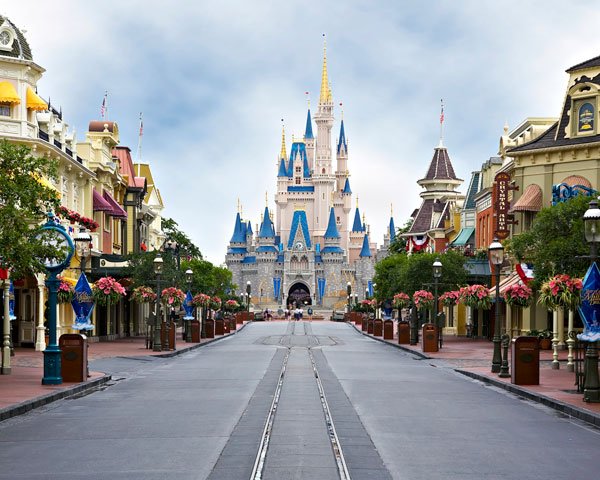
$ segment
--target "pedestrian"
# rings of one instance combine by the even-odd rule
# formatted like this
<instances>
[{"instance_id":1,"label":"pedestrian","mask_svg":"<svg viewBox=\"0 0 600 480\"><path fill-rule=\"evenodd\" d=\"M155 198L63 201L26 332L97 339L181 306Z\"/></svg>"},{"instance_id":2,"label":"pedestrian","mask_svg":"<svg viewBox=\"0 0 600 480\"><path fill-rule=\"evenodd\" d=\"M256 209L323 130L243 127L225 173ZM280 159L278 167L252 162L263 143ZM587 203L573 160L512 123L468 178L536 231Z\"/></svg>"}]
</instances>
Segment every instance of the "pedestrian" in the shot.
<instances>
[{"instance_id":1,"label":"pedestrian","mask_svg":"<svg viewBox=\"0 0 600 480\"><path fill-rule=\"evenodd\" d=\"M299 320L302 320L303 318L303 310L301 307L299 310Z\"/></svg>"},{"instance_id":2,"label":"pedestrian","mask_svg":"<svg viewBox=\"0 0 600 480\"><path fill-rule=\"evenodd\" d=\"M285 316L285 320L288 321L290 320L290 312L288 308L285 308L284 314Z\"/></svg>"}]
</instances>

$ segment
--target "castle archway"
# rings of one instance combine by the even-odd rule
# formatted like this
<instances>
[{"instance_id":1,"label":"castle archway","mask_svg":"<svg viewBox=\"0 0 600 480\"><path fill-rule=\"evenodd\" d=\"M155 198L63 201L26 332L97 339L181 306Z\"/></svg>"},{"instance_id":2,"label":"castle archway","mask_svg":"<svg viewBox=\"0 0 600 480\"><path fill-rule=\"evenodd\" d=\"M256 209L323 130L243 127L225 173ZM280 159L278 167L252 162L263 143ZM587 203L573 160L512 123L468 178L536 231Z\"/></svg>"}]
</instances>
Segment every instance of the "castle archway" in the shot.
<instances>
[{"instance_id":1,"label":"castle archway","mask_svg":"<svg viewBox=\"0 0 600 480\"><path fill-rule=\"evenodd\" d=\"M298 282L292 285L289 290L288 294L287 303L291 305L295 303L296 307L301 307L305 305L312 305L312 299L309 288L304 283Z\"/></svg>"}]
</instances>

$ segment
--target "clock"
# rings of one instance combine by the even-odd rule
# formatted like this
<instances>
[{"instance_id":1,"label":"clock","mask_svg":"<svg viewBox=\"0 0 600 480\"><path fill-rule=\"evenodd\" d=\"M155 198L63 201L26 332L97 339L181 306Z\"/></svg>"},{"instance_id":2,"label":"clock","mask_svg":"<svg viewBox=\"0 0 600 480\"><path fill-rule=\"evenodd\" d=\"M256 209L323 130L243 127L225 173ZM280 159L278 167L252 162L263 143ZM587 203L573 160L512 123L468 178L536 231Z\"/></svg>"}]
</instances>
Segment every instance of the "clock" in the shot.
<instances>
[{"instance_id":1,"label":"clock","mask_svg":"<svg viewBox=\"0 0 600 480\"><path fill-rule=\"evenodd\" d=\"M295 249L299 250L303 250L304 246L302 242L296 242L295 247Z\"/></svg>"},{"instance_id":2,"label":"clock","mask_svg":"<svg viewBox=\"0 0 600 480\"><path fill-rule=\"evenodd\" d=\"M41 231L38 235L38 239L46 246L51 247L57 250L57 255L52 257L46 257L41 260L46 269L51 272L58 272L64 270L69 265L75 249L73 242L65 229L61 225L57 224L51 219L41 229Z\"/></svg>"},{"instance_id":3,"label":"clock","mask_svg":"<svg viewBox=\"0 0 600 480\"><path fill-rule=\"evenodd\" d=\"M6 30L5 30L1 32L0 33L0 45L4 46L8 46L11 41L11 37L10 33Z\"/></svg>"}]
</instances>

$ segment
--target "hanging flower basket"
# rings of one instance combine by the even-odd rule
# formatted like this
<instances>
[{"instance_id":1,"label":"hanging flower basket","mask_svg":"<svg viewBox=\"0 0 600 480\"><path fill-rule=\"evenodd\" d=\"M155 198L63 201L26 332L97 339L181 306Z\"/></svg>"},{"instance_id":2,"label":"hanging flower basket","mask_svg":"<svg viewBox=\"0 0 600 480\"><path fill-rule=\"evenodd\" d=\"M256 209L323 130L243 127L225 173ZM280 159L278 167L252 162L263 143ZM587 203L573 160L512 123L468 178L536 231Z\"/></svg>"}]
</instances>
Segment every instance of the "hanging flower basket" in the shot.
<instances>
[{"instance_id":1,"label":"hanging flower basket","mask_svg":"<svg viewBox=\"0 0 600 480\"><path fill-rule=\"evenodd\" d=\"M93 297L97 304L104 305L116 304L126 293L125 288L116 280L112 277L109 276L103 277L98 280L92 285Z\"/></svg>"},{"instance_id":2,"label":"hanging flower basket","mask_svg":"<svg viewBox=\"0 0 600 480\"><path fill-rule=\"evenodd\" d=\"M465 305L474 308L486 310L490 310L492 303L488 288L480 284L476 284L460 288L460 301Z\"/></svg>"},{"instance_id":3,"label":"hanging flower basket","mask_svg":"<svg viewBox=\"0 0 600 480\"><path fill-rule=\"evenodd\" d=\"M215 311L220 309L222 304L222 302L220 298L216 296L215 296L210 299L210 308Z\"/></svg>"},{"instance_id":4,"label":"hanging flower basket","mask_svg":"<svg viewBox=\"0 0 600 480\"><path fill-rule=\"evenodd\" d=\"M533 293L532 289L525 285L519 284L508 286L504 293L503 297L507 305L516 306L526 308L530 306L532 302L533 298Z\"/></svg>"},{"instance_id":5,"label":"hanging flower basket","mask_svg":"<svg viewBox=\"0 0 600 480\"><path fill-rule=\"evenodd\" d=\"M417 290L413 295L413 301L417 309L430 309L433 305L434 298L432 293L428 291L424 290Z\"/></svg>"},{"instance_id":6,"label":"hanging flower basket","mask_svg":"<svg viewBox=\"0 0 600 480\"><path fill-rule=\"evenodd\" d=\"M151 287L143 286L138 286L132 291L130 300L136 303L147 303L152 302L156 300L156 294Z\"/></svg>"},{"instance_id":7,"label":"hanging flower basket","mask_svg":"<svg viewBox=\"0 0 600 480\"><path fill-rule=\"evenodd\" d=\"M375 310L377 306L377 300L375 299L366 299L359 302L359 304L362 312L371 313L375 312Z\"/></svg>"},{"instance_id":8,"label":"hanging flower basket","mask_svg":"<svg viewBox=\"0 0 600 480\"><path fill-rule=\"evenodd\" d=\"M223 309L227 312L233 312L237 311L240 307L240 304L235 300L232 299L225 301L223 305Z\"/></svg>"},{"instance_id":9,"label":"hanging flower basket","mask_svg":"<svg viewBox=\"0 0 600 480\"><path fill-rule=\"evenodd\" d=\"M410 298L406 293L400 292L393 296L393 304L394 308L401 309L405 308L409 305L410 301Z\"/></svg>"},{"instance_id":10,"label":"hanging flower basket","mask_svg":"<svg viewBox=\"0 0 600 480\"><path fill-rule=\"evenodd\" d=\"M74 293L74 289L72 285L66 281L61 279L58 289L57 296L57 303L69 303L72 301Z\"/></svg>"},{"instance_id":11,"label":"hanging flower basket","mask_svg":"<svg viewBox=\"0 0 600 480\"><path fill-rule=\"evenodd\" d=\"M550 310L556 310L559 308L566 308L570 310L576 309L579 305L581 301L581 291L583 286L582 280L578 278L573 278L565 274L559 274L548 279L541 287L538 299L538 303Z\"/></svg>"},{"instance_id":12,"label":"hanging flower basket","mask_svg":"<svg viewBox=\"0 0 600 480\"><path fill-rule=\"evenodd\" d=\"M460 292L461 291L458 290L454 291L450 291L446 292L439 297L440 300L444 306L448 307L452 307L456 305L459 301L460 299Z\"/></svg>"},{"instance_id":13,"label":"hanging flower basket","mask_svg":"<svg viewBox=\"0 0 600 480\"><path fill-rule=\"evenodd\" d=\"M193 297L192 302L194 306L201 307L207 307L209 306L211 297L208 295L202 293L198 293Z\"/></svg>"},{"instance_id":14,"label":"hanging flower basket","mask_svg":"<svg viewBox=\"0 0 600 480\"><path fill-rule=\"evenodd\" d=\"M161 296L161 302L167 305L176 307L181 305L185 299L185 293L181 290L175 287L169 287L164 289L163 290Z\"/></svg>"}]
</instances>

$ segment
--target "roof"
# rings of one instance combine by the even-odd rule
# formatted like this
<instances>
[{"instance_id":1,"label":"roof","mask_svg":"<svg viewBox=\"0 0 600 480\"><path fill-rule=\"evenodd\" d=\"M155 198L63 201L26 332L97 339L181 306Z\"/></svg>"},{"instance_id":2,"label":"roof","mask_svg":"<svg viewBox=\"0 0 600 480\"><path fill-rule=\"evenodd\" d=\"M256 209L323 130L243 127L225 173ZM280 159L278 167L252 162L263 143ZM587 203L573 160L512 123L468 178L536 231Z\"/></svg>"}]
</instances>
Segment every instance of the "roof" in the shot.
<instances>
[{"instance_id":1,"label":"roof","mask_svg":"<svg viewBox=\"0 0 600 480\"><path fill-rule=\"evenodd\" d=\"M426 232L431 229L431 223L433 211L434 203L433 198L424 200L415 217L408 233L413 234L422 234Z\"/></svg>"},{"instance_id":2,"label":"roof","mask_svg":"<svg viewBox=\"0 0 600 480\"><path fill-rule=\"evenodd\" d=\"M231 238L230 243L245 243L246 241L244 230L242 226L240 214L239 211L236 215L236 217L233 234Z\"/></svg>"},{"instance_id":3,"label":"roof","mask_svg":"<svg viewBox=\"0 0 600 480\"><path fill-rule=\"evenodd\" d=\"M502 298L507 289L512 286L523 282L517 272L512 272L511 274L500 281L499 288L501 298ZM489 292L491 297L495 298L496 291L496 287L494 286L489 288Z\"/></svg>"},{"instance_id":4,"label":"roof","mask_svg":"<svg viewBox=\"0 0 600 480\"><path fill-rule=\"evenodd\" d=\"M345 252L344 251L341 247L337 246L325 246L321 251L321 253L325 254L330 253L337 253L342 254Z\"/></svg>"},{"instance_id":5,"label":"roof","mask_svg":"<svg viewBox=\"0 0 600 480\"><path fill-rule=\"evenodd\" d=\"M396 234L396 230L393 217L390 217L389 228L390 241L393 241L395 238Z\"/></svg>"},{"instance_id":6,"label":"roof","mask_svg":"<svg viewBox=\"0 0 600 480\"><path fill-rule=\"evenodd\" d=\"M344 187L342 193L345 194L350 194L352 193L349 182L349 178L347 176L345 182Z\"/></svg>"},{"instance_id":7,"label":"roof","mask_svg":"<svg viewBox=\"0 0 600 480\"><path fill-rule=\"evenodd\" d=\"M287 189L288 192L314 192L314 186L288 186Z\"/></svg>"},{"instance_id":8,"label":"roof","mask_svg":"<svg viewBox=\"0 0 600 480\"><path fill-rule=\"evenodd\" d=\"M278 173L278 177L288 177L288 172L285 165L285 159L281 157L280 164Z\"/></svg>"},{"instance_id":9,"label":"roof","mask_svg":"<svg viewBox=\"0 0 600 480\"><path fill-rule=\"evenodd\" d=\"M342 146L343 146L343 150L345 154L347 151L347 144L345 136L344 122L342 118L341 122L340 133L338 144L337 147L337 154L341 153Z\"/></svg>"},{"instance_id":10,"label":"roof","mask_svg":"<svg viewBox=\"0 0 600 480\"><path fill-rule=\"evenodd\" d=\"M241 263L246 264L252 263L256 263L256 256L246 256L242 261Z\"/></svg>"},{"instance_id":11,"label":"roof","mask_svg":"<svg viewBox=\"0 0 600 480\"><path fill-rule=\"evenodd\" d=\"M103 193L103 198L109 203L112 208L112 211L108 213L116 218L120 218L125 219L128 217L127 212L119 204L108 191L104 190Z\"/></svg>"},{"instance_id":12,"label":"roof","mask_svg":"<svg viewBox=\"0 0 600 480\"><path fill-rule=\"evenodd\" d=\"M311 244L310 235L307 221L306 212L302 210L296 210L293 215L288 243L288 248L292 248L294 244L296 237L300 234L303 238L306 248L311 249Z\"/></svg>"},{"instance_id":13,"label":"roof","mask_svg":"<svg viewBox=\"0 0 600 480\"><path fill-rule=\"evenodd\" d=\"M478 192L479 188L479 179L482 172L473 172L471 177L471 181L468 188L465 202L464 209L475 209L476 207L475 197Z\"/></svg>"},{"instance_id":14,"label":"roof","mask_svg":"<svg viewBox=\"0 0 600 480\"><path fill-rule=\"evenodd\" d=\"M131 151L129 147L125 146L118 146L112 149L112 155L119 159L119 169L122 176L127 178L128 187L140 188L136 184L133 162L131 156Z\"/></svg>"},{"instance_id":15,"label":"roof","mask_svg":"<svg viewBox=\"0 0 600 480\"><path fill-rule=\"evenodd\" d=\"M275 234L273 224L270 218L268 207L265 207L264 216L263 214L263 219L258 237L261 238L274 238Z\"/></svg>"},{"instance_id":16,"label":"roof","mask_svg":"<svg viewBox=\"0 0 600 480\"><path fill-rule=\"evenodd\" d=\"M578 70L581 70L589 68L600 67L600 56L598 56L591 59L582 62L571 67L566 70L567 73L571 73Z\"/></svg>"},{"instance_id":17,"label":"roof","mask_svg":"<svg viewBox=\"0 0 600 480\"><path fill-rule=\"evenodd\" d=\"M150 200L153 191L155 191L158 200L160 204L160 206L164 206L160 192L158 188L156 188L153 178L152 172L149 164L145 163L135 163L134 168L135 172L138 177L142 177L146 179L147 185L146 183L147 189L146 194L143 201L147 204Z\"/></svg>"},{"instance_id":18,"label":"roof","mask_svg":"<svg viewBox=\"0 0 600 480\"><path fill-rule=\"evenodd\" d=\"M523 211L536 212L541 211L543 199L543 193L540 186L536 184L530 184L525 189L523 193L510 209L510 211Z\"/></svg>"},{"instance_id":19,"label":"roof","mask_svg":"<svg viewBox=\"0 0 600 480\"><path fill-rule=\"evenodd\" d=\"M327 229L324 235L324 238L337 239L341 238L337 228L335 214L333 206L332 208L331 206L329 220L328 224Z\"/></svg>"},{"instance_id":20,"label":"roof","mask_svg":"<svg viewBox=\"0 0 600 480\"><path fill-rule=\"evenodd\" d=\"M560 183L564 183L572 187L575 186L583 186L588 188L592 188L591 182L586 178L579 175L572 175L567 177Z\"/></svg>"},{"instance_id":21,"label":"roof","mask_svg":"<svg viewBox=\"0 0 600 480\"><path fill-rule=\"evenodd\" d=\"M247 251L246 247L229 247L227 251L227 253L234 254L246 254L247 252Z\"/></svg>"},{"instance_id":22,"label":"roof","mask_svg":"<svg viewBox=\"0 0 600 480\"><path fill-rule=\"evenodd\" d=\"M359 209L357 206L356 210L352 229L352 232L360 232L364 231L364 228L361 222L361 221Z\"/></svg>"},{"instance_id":23,"label":"roof","mask_svg":"<svg viewBox=\"0 0 600 480\"><path fill-rule=\"evenodd\" d=\"M438 147L434 149L434 154L425 177L424 180L450 179L457 180L455 173L446 148L444 147Z\"/></svg>"},{"instance_id":24,"label":"roof","mask_svg":"<svg viewBox=\"0 0 600 480\"><path fill-rule=\"evenodd\" d=\"M312 124L310 108L308 110L304 138L307 139L314 139L313 131L312 128Z\"/></svg>"},{"instance_id":25,"label":"roof","mask_svg":"<svg viewBox=\"0 0 600 480\"><path fill-rule=\"evenodd\" d=\"M14 38L11 50L0 50L0 56L10 57L33 61L32 53L29 45L24 35L9 19L0 15L0 26L8 25L14 32Z\"/></svg>"},{"instance_id":26,"label":"roof","mask_svg":"<svg viewBox=\"0 0 600 480\"><path fill-rule=\"evenodd\" d=\"M246 225L246 235L252 235L253 233L251 223L249 220Z\"/></svg>"},{"instance_id":27,"label":"roof","mask_svg":"<svg viewBox=\"0 0 600 480\"><path fill-rule=\"evenodd\" d=\"M369 244L369 239L368 234L365 234L363 238L363 243L361 251L359 255L361 257L372 257Z\"/></svg>"},{"instance_id":28,"label":"roof","mask_svg":"<svg viewBox=\"0 0 600 480\"><path fill-rule=\"evenodd\" d=\"M306 146L304 142L294 142L292 146L288 166L287 177L294 177L294 169L293 165L299 154L303 164L303 174L304 178L310 178L310 170L308 164L308 159L306 151Z\"/></svg>"},{"instance_id":29,"label":"roof","mask_svg":"<svg viewBox=\"0 0 600 480\"><path fill-rule=\"evenodd\" d=\"M278 253L278 252L277 248L273 245L264 245L256 248L256 252L259 253Z\"/></svg>"},{"instance_id":30,"label":"roof","mask_svg":"<svg viewBox=\"0 0 600 480\"><path fill-rule=\"evenodd\" d=\"M109 212L109 213L113 211L111 204L109 204L107 200L105 200L101 194L97 192L95 188L92 189L93 197L93 211L98 211Z\"/></svg>"},{"instance_id":31,"label":"roof","mask_svg":"<svg viewBox=\"0 0 600 480\"><path fill-rule=\"evenodd\" d=\"M456 247L457 246L464 246L471 243L474 243L474 239L475 227L466 227L462 228L457 237L451 242L450 241L450 246Z\"/></svg>"}]
</instances>

